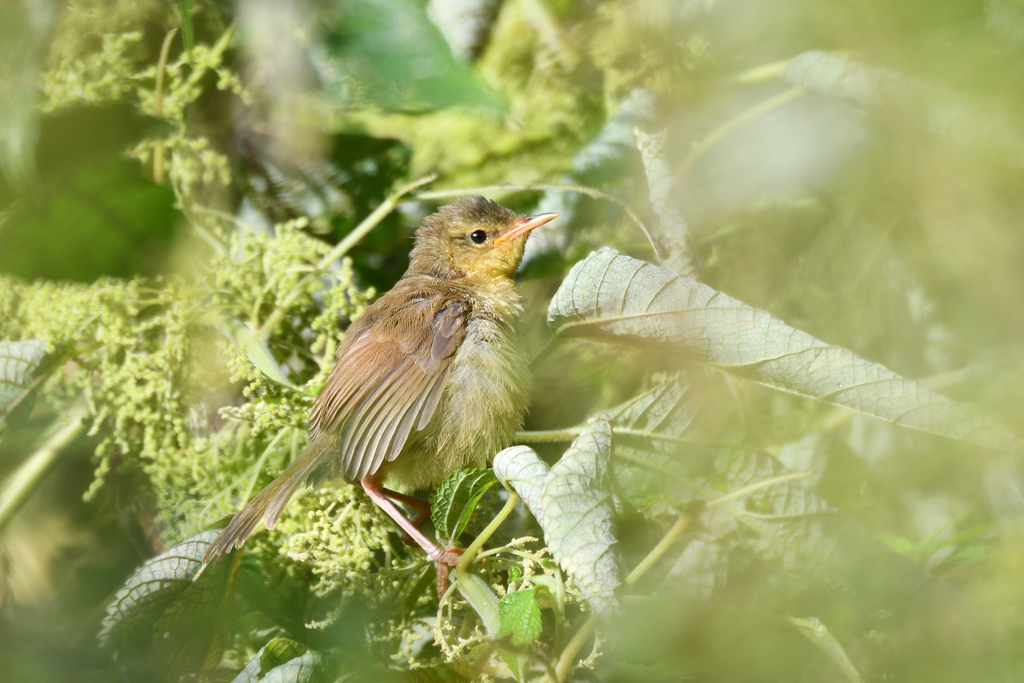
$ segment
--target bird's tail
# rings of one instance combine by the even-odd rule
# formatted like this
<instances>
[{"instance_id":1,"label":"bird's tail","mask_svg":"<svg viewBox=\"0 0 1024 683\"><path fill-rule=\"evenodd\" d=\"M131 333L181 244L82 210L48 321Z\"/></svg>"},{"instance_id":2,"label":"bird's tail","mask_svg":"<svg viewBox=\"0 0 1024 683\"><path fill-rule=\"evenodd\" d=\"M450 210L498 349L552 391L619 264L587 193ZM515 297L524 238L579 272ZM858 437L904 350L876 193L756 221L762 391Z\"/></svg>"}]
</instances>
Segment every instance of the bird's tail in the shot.
<instances>
[{"instance_id":1,"label":"bird's tail","mask_svg":"<svg viewBox=\"0 0 1024 683\"><path fill-rule=\"evenodd\" d=\"M305 484L323 478L318 475L323 463L322 457L330 450L331 445L328 439L320 438L310 444L302 454L265 488L240 512L231 521L207 549L204 558L204 563L210 563L221 555L236 548L240 548L262 519L268 529L273 529L284 507L297 490Z\"/></svg>"}]
</instances>

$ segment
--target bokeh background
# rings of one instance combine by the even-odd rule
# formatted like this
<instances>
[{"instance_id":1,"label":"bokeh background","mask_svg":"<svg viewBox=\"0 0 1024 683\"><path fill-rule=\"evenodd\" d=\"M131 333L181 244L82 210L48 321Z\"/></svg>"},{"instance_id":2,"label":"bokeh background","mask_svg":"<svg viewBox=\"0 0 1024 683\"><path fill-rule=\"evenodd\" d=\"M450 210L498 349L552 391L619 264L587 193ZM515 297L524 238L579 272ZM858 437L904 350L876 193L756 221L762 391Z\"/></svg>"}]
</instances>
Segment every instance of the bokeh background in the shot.
<instances>
[{"instance_id":1,"label":"bokeh background","mask_svg":"<svg viewBox=\"0 0 1024 683\"><path fill-rule=\"evenodd\" d=\"M257 436L222 474L195 475L220 448L165 434L203 424L210 443L223 431L216 407L238 407L229 417L253 421L293 418L245 413L239 371L215 351L225 318L191 327L194 316L145 296L188 302L200 282L235 320L234 304L265 319L290 258L314 262L344 240L401 184L435 174L435 180L396 199L396 206L346 253L351 261L291 321L272 355L304 382L315 376L336 340L323 321L342 322L401 277L417 224L434 207L473 188L521 212L557 211L562 218L532 240L520 275L534 354L547 343L546 304L573 263L601 245L653 261L657 255L628 211L693 252L692 273L708 285L953 398L976 405L1003 425L1024 435L1024 3L1014 0L825 3L796 0L341 0L330 1L7 0L0 9L0 341L17 341L51 328L49 355L62 361L53 387L7 420L0 438L0 481L8 482L82 395L107 411L68 445L0 534L0 679L18 681L123 680L96 639L107 605L128 576L145 560L234 510L239 500L215 494L263 453L287 461ZM727 582L712 566L700 603L625 618L616 652L579 677L598 680L848 680L850 675L784 618L821 618L864 680L1024 680L1024 495L1020 456L899 430L883 422L750 385L739 390L746 446L773 454L793 470L815 470L809 487L908 564L875 564L853 593L804 577L798 569L732 560ZM594 344L562 348L538 369L528 431L563 429L632 396L666 361ZM196 388L172 408L156 391L116 399L117 369L135 355L159 358L130 380ZM624 546L649 547L658 538L640 515L622 521ZM179 356L144 346L173 327L190 346ZM252 274L217 249L234 239L251 245ZM127 411L132 401L156 401L149 417ZM175 374L186 357L196 369L186 381ZM174 413L175 429L145 431ZM103 303L126 312L124 330ZM260 241L298 234L274 248ZM265 286L267 303L246 290Z\"/></svg>"}]
</instances>

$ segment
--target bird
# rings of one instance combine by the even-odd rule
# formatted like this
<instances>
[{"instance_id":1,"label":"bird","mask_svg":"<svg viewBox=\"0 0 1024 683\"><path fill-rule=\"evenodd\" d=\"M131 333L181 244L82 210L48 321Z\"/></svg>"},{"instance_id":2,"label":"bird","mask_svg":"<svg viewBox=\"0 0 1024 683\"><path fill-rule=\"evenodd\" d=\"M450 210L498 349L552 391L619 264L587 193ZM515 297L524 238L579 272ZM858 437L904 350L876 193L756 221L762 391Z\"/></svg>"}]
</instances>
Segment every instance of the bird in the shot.
<instances>
[{"instance_id":1,"label":"bird","mask_svg":"<svg viewBox=\"0 0 1024 683\"><path fill-rule=\"evenodd\" d=\"M397 283L351 323L338 350L336 362L314 403L309 421L309 443L306 450L229 522L209 547L204 558L206 564L235 548L240 548L262 520L270 530L297 489L339 479L358 485L404 531L403 540L417 543L437 565L439 592L447 579L447 569L459 562L462 548L437 546L419 527L430 516L430 503L409 493L437 486L456 470L485 466L492 455L511 443L527 412L531 380L521 321L524 309L515 278L529 232L558 217L551 212L526 217L478 195L451 202L425 218L416 232L408 269ZM410 520L395 503L407 504L416 514Z\"/></svg>"}]
</instances>

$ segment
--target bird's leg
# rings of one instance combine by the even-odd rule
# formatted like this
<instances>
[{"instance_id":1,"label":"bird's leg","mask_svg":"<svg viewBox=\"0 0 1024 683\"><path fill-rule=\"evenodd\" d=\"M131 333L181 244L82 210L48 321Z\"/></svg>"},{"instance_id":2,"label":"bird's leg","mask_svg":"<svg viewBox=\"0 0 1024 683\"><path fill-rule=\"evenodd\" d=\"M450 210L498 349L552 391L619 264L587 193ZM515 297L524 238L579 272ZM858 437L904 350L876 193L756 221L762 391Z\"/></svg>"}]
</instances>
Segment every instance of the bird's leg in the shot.
<instances>
[{"instance_id":1,"label":"bird's leg","mask_svg":"<svg viewBox=\"0 0 1024 683\"><path fill-rule=\"evenodd\" d=\"M445 568L444 573L447 574L447 567L453 566L458 563L462 549L454 548L443 550L426 536L413 522L406 518L390 499L387 494L391 492L383 488L372 475L363 478L360 483L371 500L387 513L428 555L438 565L439 571L442 564Z\"/></svg>"},{"instance_id":2,"label":"bird's leg","mask_svg":"<svg viewBox=\"0 0 1024 683\"><path fill-rule=\"evenodd\" d=\"M406 504L415 510L416 514L410 523L418 529L426 519L430 517L431 511L431 506L429 502L420 498L400 493L381 487L381 492L389 499ZM401 537L402 541L410 546L416 543L407 531Z\"/></svg>"}]
</instances>

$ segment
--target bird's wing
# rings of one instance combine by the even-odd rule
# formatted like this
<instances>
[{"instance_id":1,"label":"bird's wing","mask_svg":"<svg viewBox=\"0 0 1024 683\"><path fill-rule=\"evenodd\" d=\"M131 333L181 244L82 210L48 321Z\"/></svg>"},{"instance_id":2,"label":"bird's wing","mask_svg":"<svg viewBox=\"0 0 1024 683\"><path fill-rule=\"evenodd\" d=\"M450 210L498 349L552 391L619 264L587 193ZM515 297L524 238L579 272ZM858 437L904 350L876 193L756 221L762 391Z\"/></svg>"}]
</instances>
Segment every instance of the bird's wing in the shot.
<instances>
[{"instance_id":1,"label":"bird's wing","mask_svg":"<svg viewBox=\"0 0 1024 683\"><path fill-rule=\"evenodd\" d=\"M410 286L398 286L364 313L359 325L340 350L338 361L315 404L311 420L312 443L330 441L333 447L327 455L335 462L334 473L349 481L357 481L377 471L383 462L397 458L412 431L424 429L434 413L451 372L451 360L464 338L469 308L468 302L445 291L427 290Z\"/></svg>"},{"instance_id":2,"label":"bird's wing","mask_svg":"<svg viewBox=\"0 0 1024 683\"><path fill-rule=\"evenodd\" d=\"M338 360L314 405L310 427L311 442L305 451L232 520L206 551L206 563L235 547L240 547L262 519L268 528L273 528L284 506L299 487L337 475L353 483L376 471L384 461L393 459L400 453L411 431L423 429L434 413L451 372L451 360L463 340L470 307L469 302L443 290L404 280L369 308L351 327L339 351Z\"/></svg>"}]
</instances>

